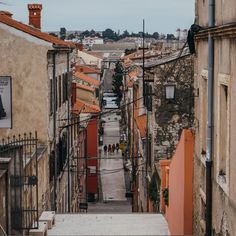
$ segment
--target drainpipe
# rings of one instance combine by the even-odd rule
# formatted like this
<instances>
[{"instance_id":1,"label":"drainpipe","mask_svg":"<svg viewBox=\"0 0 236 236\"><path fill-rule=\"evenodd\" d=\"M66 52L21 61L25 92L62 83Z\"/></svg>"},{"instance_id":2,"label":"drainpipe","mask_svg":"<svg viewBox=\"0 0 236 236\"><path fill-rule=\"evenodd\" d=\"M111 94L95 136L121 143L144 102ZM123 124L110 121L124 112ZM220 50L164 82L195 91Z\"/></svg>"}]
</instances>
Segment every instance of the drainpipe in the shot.
<instances>
[{"instance_id":1,"label":"drainpipe","mask_svg":"<svg viewBox=\"0 0 236 236\"><path fill-rule=\"evenodd\" d=\"M213 160L212 156L213 138L213 108L214 102L213 98L214 92L214 41L213 37L209 34L208 39L208 109L207 132L207 144L206 167L206 232L205 236L211 236L212 234L212 168ZM215 0L209 0L209 17L208 21L209 27L214 27L215 25Z\"/></svg>"},{"instance_id":2,"label":"drainpipe","mask_svg":"<svg viewBox=\"0 0 236 236\"><path fill-rule=\"evenodd\" d=\"M85 192L86 196L85 197L86 203L88 203L88 162L87 147L88 144L87 139L87 128L84 128L85 134L85 152L84 150L85 154L85 164L86 170L86 174L85 178L86 176L85 185L86 190Z\"/></svg>"},{"instance_id":3,"label":"drainpipe","mask_svg":"<svg viewBox=\"0 0 236 236\"><path fill-rule=\"evenodd\" d=\"M135 112L135 106L134 97L135 87L135 83L133 83L133 90L132 95L133 99L132 106L132 155L131 159L132 167L132 188L133 192L132 205L132 210L133 212L136 211L136 188L135 177L136 177L134 161L134 152L135 132L134 128Z\"/></svg>"},{"instance_id":4,"label":"drainpipe","mask_svg":"<svg viewBox=\"0 0 236 236\"><path fill-rule=\"evenodd\" d=\"M70 87L71 83L69 75L70 70L69 65L70 67L69 60L69 52L67 52L67 148L68 166L68 202L68 211L70 214L71 206L71 187L70 164L70 152L72 144L72 139L71 134L72 136L70 121L70 97L71 91Z\"/></svg>"},{"instance_id":5,"label":"drainpipe","mask_svg":"<svg viewBox=\"0 0 236 236\"><path fill-rule=\"evenodd\" d=\"M56 194L57 188L57 162L56 145L56 107L55 98L56 98L55 94L56 88L55 89L56 82L55 84L56 76L56 53L54 50L53 55L53 76L52 80L53 88L54 93L53 94L53 129L53 136L54 154L54 159L55 163L54 167L54 210L57 211L57 192Z\"/></svg>"}]
</instances>

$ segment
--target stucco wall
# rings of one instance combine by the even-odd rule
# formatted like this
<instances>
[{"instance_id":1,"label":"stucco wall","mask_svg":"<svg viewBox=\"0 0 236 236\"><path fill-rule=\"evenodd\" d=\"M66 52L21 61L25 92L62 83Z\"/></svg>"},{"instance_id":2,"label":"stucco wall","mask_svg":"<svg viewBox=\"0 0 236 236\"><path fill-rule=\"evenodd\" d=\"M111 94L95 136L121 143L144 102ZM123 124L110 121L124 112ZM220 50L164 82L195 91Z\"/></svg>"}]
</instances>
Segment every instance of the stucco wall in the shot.
<instances>
[{"instance_id":1,"label":"stucco wall","mask_svg":"<svg viewBox=\"0 0 236 236\"><path fill-rule=\"evenodd\" d=\"M187 56L178 60L176 62L170 62L155 68L154 87L153 105L154 121L153 128L154 132L154 156L155 160L162 159L170 159L173 153L176 148L182 129L194 126L193 125L193 114L194 98L193 83L194 79L193 72L193 59L191 56ZM168 85L175 85L175 97L171 100L166 99L165 86Z\"/></svg>"},{"instance_id":2,"label":"stucco wall","mask_svg":"<svg viewBox=\"0 0 236 236\"><path fill-rule=\"evenodd\" d=\"M13 129L1 129L0 132L1 137L4 137L38 131L38 137L40 141L45 142L47 141L48 113L48 85L47 62L47 53L49 46L42 45L32 41L28 40L27 39L16 35L12 32L6 29L0 28L1 41L0 46L0 75L7 75L12 77L12 88L13 110L12 108L13 116Z\"/></svg>"},{"instance_id":3,"label":"stucco wall","mask_svg":"<svg viewBox=\"0 0 236 236\"><path fill-rule=\"evenodd\" d=\"M87 146L87 152L88 162L87 160L88 167L96 167L96 173L92 174L90 174L90 170L88 170L88 174L87 176L88 180L87 192L97 194L98 192L98 160L93 158L98 156L98 127L97 120L96 118L94 119L89 121L87 128L87 141L88 139ZM89 159L90 157L94 159Z\"/></svg>"},{"instance_id":4,"label":"stucco wall","mask_svg":"<svg viewBox=\"0 0 236 236\"><path fill-rule=\"evenodd\" d=\"M93 103L91 102L95 101L94 93L95 95L95 93L91 91L84 90L79 88L76 89L77 98L89 103Z\"/></svg>"},{"instance_id":5,"label":"stucco wall","mask_svg":"<svg viewBox=\"0 0 236 236\"><path fill-rule=\"evenodd\" d=\"M236 175L234 170L236 166L236 162L235 158L236 152L234 141L236 137L235 126L236 113L235 110L236 104L235 100L236 86L235 78L236 74L236 57L235 59L236 51L235 35L229 37L215 38L214 93L214 112L213 155L213 170L212 174L213 182L213 200L212 225L213 235L234 235L236 231L235 221L236 219L236 186L235 181ZM198 40L196 45L197 51L195 59L195 88L199 88L199 97L195 99L195 111L196 135L195 148L194 171L194 235L204 235L205 223L205 207L204 207L206 195L205 194L205 156L202 151L202 143L206 142L206 130L202 129L202 119L203 107L206 102L207 93L202 93L203 89L201 81L204 75L208 81L208 44L207 39ZM218 0L216 3L216 21L217 25L231 22L235 22L236 12L235 1L224 1ZM228 87L227 98L229 104L223 117L219 116L221 108L226 109L219 102L220 93L219 92L219 84L224 83ZM219 127L219 123L228 123L228 137L222 139ZM226 162L226 174L223 181L220 175L220 165L219 156ZM228 152L223 158L219 151L220 145L228 146ZM196 13L200 15L205 11L203 6L199 7ZM207 16L202 16L201 22ZM229 140L227 145L227 139Z\"/></svg>"},{"instance_id":6,"label":"stucco wall","mask_svg":"<svg viewBox=\"0 0 236 236\"><path fill-rule=\"evenodd\" d=\"M183 130L180 141L178 144L176 151L171 161L169 175L169 205L167 209L167 218L170 231L172 235L192 235L192 213L193 207L192 194L192 190L193 164L193 158L194 138L192 132L189 130Z\"/></svg>"}]
</instances>

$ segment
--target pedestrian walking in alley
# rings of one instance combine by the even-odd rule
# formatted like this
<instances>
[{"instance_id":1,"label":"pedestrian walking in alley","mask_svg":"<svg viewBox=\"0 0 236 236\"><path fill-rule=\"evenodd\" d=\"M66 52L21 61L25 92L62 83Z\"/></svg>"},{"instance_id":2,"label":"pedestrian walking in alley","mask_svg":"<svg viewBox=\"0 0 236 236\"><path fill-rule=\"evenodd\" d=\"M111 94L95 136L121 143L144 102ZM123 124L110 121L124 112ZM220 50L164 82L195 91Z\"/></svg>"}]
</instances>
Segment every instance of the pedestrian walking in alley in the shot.
<instances>
[{"instance_id":1,"label":"pedestrian walking in alley","mask_svg":"<svg viewBox=\"0 0 236 236\"><path fill-rule=\"evenodd\" d=\"M118 153L119 150L119 143L116 143L116 149Z\"/></svg>"},{"instance_id":2,"label":"pedestrian walking in alley","mask_svg":"<svg viewBox=\"0 0 236 236\"><path fill-rule=\"evenodd\" d=\"M111 144L109 144L108 147L108 152L111 153L112 149Z\"/></svg>"},{"instance_id":3,"label":"pedestrian walking in alley","mask_svg":"<svg viewBox=\"0 0 236 236\"><path fill-rule=\"evenodd\" d=\"M113 144L112 147L112 152L114 153L116 148L115 144Z\"/></svg>"},{"instance_id":4,"label":"pedestrian walking in alley","mask_svg":"<svg viewBox=\"0 0 236 236\"><path fill-rule=\"evenodd\" d=\"M105 143L104 148L104 152L107 152L107 145Z\"/></svg>"}]
</instances>

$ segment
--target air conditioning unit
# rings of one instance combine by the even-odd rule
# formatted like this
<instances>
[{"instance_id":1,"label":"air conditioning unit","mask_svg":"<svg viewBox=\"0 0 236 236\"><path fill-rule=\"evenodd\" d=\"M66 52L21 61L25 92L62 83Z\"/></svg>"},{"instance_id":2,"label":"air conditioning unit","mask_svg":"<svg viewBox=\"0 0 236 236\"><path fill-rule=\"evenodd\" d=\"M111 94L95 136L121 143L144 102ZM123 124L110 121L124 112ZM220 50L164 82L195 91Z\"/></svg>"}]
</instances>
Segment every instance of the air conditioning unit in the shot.
<instances>
[{"instance_id":1,"label":"air conditioning unit","mask_svg":"<svg viewBox=\"0 0 236 236\"><path fill-rule=\"evenodd\" d=\"M39 218L39 222L47 222L48 226L48 230L49 228L50 230L55 223L55 211L44 211Z\"/></svg>"},{"instance_id":2,"label":"air conditioning unit","mask_svg":"<svg viewBox=\"0 0 236 236\"><path fill-rule=\"evenodd\" d=\"M39 222L39 226L38 229L33 229L29 230L29 236L47 236L47 232L48 226L47 222Z\"/></svg>"}]
</instances>

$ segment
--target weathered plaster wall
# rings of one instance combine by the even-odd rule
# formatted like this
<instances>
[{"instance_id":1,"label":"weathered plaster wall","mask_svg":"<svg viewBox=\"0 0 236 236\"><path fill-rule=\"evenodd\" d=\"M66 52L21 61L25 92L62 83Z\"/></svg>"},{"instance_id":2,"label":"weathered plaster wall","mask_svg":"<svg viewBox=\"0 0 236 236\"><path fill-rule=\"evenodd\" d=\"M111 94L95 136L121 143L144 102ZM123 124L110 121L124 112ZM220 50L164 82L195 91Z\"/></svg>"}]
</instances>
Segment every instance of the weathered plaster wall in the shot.
<instances>
[{"instance_id":1,"label":"weathered plaster wall","mask_svg":"<svg viewBox=\"0 0 236 236\"><path fill-rule=\"evenodd\" d=\"M0 47L1 54L0 55L0 75L7 75L12 77L12 84L13 88L12 92L13 106L12 112L13 112L13 129L1 129L0 132L1 137L4 137L37 131L39 140L43 142L47 142L48 112L48 86L47 63L47 51L49 47L38 44L16 35L9 31L0 27L1 42Z\"/></svg>"},{"instance_id":2,"label":"weathered plaster wall","mask_svg":"<svg viewBox=\"0 0 236 236\"><path fill-rule=\"evenodd\" d=\"M94 97L95 92L83 90L84 89L77 88L77 93L76 91L77 97L77 98L82 100L88 103L93 103L93 101L96 101L95 96Z\"/></svg>"},{"instance_id":3,"label":"weathered plaster wall","mask_svg":"<svg viewBox=\"0 0 236 236\"><path fill-rule=\"evenodd\" d=\"M192 127L193 123L193 103L194 99L193 82L193 60L191 56L178 60L175 65L174 62L165 64L156 68L155 73L156 75L154 81L155 96L154 97L154 109L155 123L153 128L155 132L154 133L154 155L155 159L167 159L171 157L174 151L179 140L180 135L183 128ZM175 98L172 100L166 100L165 87L168 84L175 85Z\"/></svg>"},{"instance_id":4,"label":"weathered plaster wall","mask_svg":"<svg viewBox=\"0 0 236 236\"><path fill-rule=\"evenodd\" d=\"M235 110L236 105L234 97L236 92L236 84L235 80L236 72L235 66L236 62L236 47L235 38L215 38L215 55L214 78L214 126L213 162L213 210L212 214L213 218L212 225L213 231L213 235L234 235L236 231L235 221L236 219L236 186L235 181L236 175L235 173L236 161L234 157L236 154L236 148L234 142L236 137L235 126L236 113ZM204 235L205 223L205 207L204 207L206 195L205 194L205 165L204 142L206 144L206 120L206 112L204 112L204 107L207 102L207 92L204 93L204 79L207 84L208 76L208 44L207 39L197 41L197 51L195 59L195 88L199 88L199 97L195 99L195 126L196 134L195 147L194 170L194 220L193 224L194 230L194 235ZM218 25L221 24L235 21L235 1L216 1L216 21ZM229 104L227 109L219 104L220 92L219 87L222 83L228 87L227 98ZM222 139L219 126L222 122L228 124L228 137ZM226 173L223 179L220 175L220 157L225 162L226 168ZM229 147L226 155L220 155L220 145ZM225 115L222 118L219 114L221 109L226 109ZM200 15L203 10L203 6L197 9ZM203 115L205 113L205 119Z\"/></svg>"}]
</instances>

